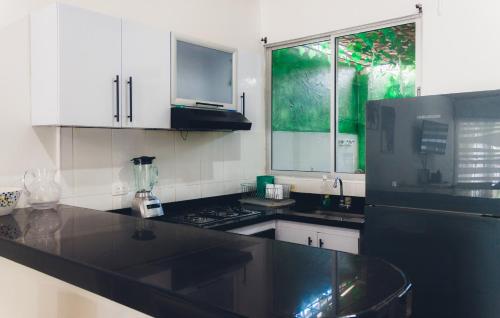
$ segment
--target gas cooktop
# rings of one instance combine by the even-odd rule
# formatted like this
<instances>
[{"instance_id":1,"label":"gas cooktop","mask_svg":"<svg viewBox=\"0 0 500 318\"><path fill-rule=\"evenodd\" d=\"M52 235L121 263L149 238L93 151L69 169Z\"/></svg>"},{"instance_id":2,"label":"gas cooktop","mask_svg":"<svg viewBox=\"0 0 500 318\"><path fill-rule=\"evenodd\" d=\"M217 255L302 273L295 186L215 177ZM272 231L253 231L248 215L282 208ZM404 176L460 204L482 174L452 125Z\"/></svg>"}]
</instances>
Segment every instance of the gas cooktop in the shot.
<instances>
[{"instance_id":1,"label":"gas cooktop","mask_svg":"<svg viewBox=\"0 0 500 318\"><path fill-rule=\"evenodd\" d=\"M168 217L168 220L172 222L192 225L200 227L208 227L223 223L231 220L244 218L246 217L260 215L262 212L247 209L240 206L216 206L210 207L187 211L181 215Z\"/></svg>"}]
</instances>

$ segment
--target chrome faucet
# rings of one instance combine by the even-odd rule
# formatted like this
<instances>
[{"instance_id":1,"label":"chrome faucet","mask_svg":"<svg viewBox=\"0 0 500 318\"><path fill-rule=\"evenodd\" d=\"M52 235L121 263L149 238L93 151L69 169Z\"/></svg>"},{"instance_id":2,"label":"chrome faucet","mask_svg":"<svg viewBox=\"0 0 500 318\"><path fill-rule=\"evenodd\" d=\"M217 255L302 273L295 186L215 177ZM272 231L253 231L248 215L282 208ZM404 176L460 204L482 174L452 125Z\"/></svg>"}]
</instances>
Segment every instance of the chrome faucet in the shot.
<instances>
[{"instance_id":1,"label":"chrome faucet","mask_svg":"<svg viewBox=\"0 0 500 318\"><path fill-rule=\"evenodd\" d=\"M343 188L343 183L341 178L339 177L335 177L334 180L333 187L336 188L340 185L339 207L340 208L348 210L350 208L351 204L351 198L346 198L344 197Z\"/></svg>"}]
</instances>

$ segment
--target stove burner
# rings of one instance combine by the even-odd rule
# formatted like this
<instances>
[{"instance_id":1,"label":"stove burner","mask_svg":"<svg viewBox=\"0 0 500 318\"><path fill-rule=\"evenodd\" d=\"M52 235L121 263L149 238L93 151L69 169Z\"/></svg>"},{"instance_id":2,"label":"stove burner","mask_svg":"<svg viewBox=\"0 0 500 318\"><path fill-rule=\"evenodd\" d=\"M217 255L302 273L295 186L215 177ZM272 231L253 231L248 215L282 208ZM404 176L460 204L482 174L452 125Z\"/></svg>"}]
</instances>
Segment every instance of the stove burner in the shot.
<instances>
[{"instance_id":1,"label":"stove burner","mask_svg":"<svg viewBox=\"0 0 500 318\"><path fill-rule=\"evenodd\" d=\"M211 222L215 220L216 219L205 217L194 216L186 219L186 221L193 223L200 224Z\"/></svg>"},{"instance_id":2,"label":"stove burner","mask_svg":"<svg viewBox=\"0 0 500 318\"><path fill-rule=\"evenodd\" d=\"M261 212L244 209L238 206L218 206L214 207L210 207L195 211L192 210L187 214L171 218L174 221L180 223L193 225L201 227L207 227L212 225L226 222L226 221L240 218L250 216L261 214Z\"/></svg>"},{"instance_id":3,"label":"stove burner","mask_svg":"<svg viewBox=\"0 0 500 318\"><path fill-rule=\"evenodd\" d=\"M233 212L232 212L227 211L221 212L217 215L221 216L226 217L233 217L241 215L241 214L237 212Z\"/></svg>"}]
</instances>

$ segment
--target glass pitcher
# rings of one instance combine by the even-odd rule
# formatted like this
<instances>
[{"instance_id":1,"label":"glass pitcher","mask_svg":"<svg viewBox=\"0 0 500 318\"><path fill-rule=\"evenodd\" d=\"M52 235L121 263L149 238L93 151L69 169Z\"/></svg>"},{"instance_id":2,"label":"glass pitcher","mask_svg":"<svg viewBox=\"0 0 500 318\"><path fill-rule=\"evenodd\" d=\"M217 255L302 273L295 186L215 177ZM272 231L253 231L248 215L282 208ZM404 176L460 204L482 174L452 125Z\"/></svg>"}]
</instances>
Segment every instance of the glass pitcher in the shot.
<instances>
[{"instance_id":1,"label":"glass pitcher","mask_svg":"<svg viewBox=\"0 0 500 318\"><path fill-rule=\"evenodd\" d=\"M141 156L143 157L134 158L132 159L134 172L136 191L140 192L143 191L151 192L158 181L158 170L156 166L151 162L156 158L154 157Z\"/></svg>"},{"instance_id":2,"label":"glass pitcher","mask_svg":"<svg viewBox=\"0 0 500 318\"><path fill-rule=\"evenodd\" d=\"M42 210L55 208L60 200L61 193L61 189L55 178L57 171L58 170L42 168L38 168L34 169L30 169L26 171L23 180L24 187L27 194L28 202L33 209Z\"/></svg>"}]
</instances>

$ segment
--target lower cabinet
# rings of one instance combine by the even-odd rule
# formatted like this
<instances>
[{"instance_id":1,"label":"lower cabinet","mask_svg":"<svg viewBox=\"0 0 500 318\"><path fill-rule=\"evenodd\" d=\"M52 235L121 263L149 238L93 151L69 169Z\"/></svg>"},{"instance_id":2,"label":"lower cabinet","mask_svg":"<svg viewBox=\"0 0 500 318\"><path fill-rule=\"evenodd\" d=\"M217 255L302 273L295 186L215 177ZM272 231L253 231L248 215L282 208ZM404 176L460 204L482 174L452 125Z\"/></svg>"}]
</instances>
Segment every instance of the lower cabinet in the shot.
<instances>
[{"instance_id":1,"label":"lower cabinet","mask_svg":"<svg viewBox=\"0 0 500 318\"><path fill-rule=\"evenodd\" d=\"M360 234L359 230L328 226L288 221L280 220L275 221L268 221L235 229L229 230L228 232L247 235L259 236L258 233L264 233L275 228L275 239L281 241L340 251L355 254L359 254L359 242Z\"/></svg>"},{"instance_id":2,"label":"lower cabinet","mask_svg":"<svg viewBox=\"0 0 500 318\"><path fill-rule=\"evenodd\" d=\"M276 239L278 240L306 245L340 251L354 254L358 254L359 250L359 230L335 227L319 225L308 224L296 222L278 220L276 227Z\"/></svg>"},{"instance_id":3,"label":"lower cabinet","mask_svg":"<svg viewBox=\"0 0 500 318\"><path fill-rule=\"evenodd\" d=\"M358 246L359 244L359 233L351 233L355 235L331 234L319 232L318 231L317 236L318 247L340 251L347 252L354 254L358 254L359 250Z\"/></svg>"},{"instance_id":4,"label":"lower cabinet","mask_svg":"<svg viewBox=\"0 0 500 318\"><path fill-rule=\"evenodd\" d=\"M276 235L276 239L282 241L300 244L312 246L317 246L317 233L313 230L305 228L301 228L297 226L281 226L277 225Z\"/></svg>"}]
</instances>

